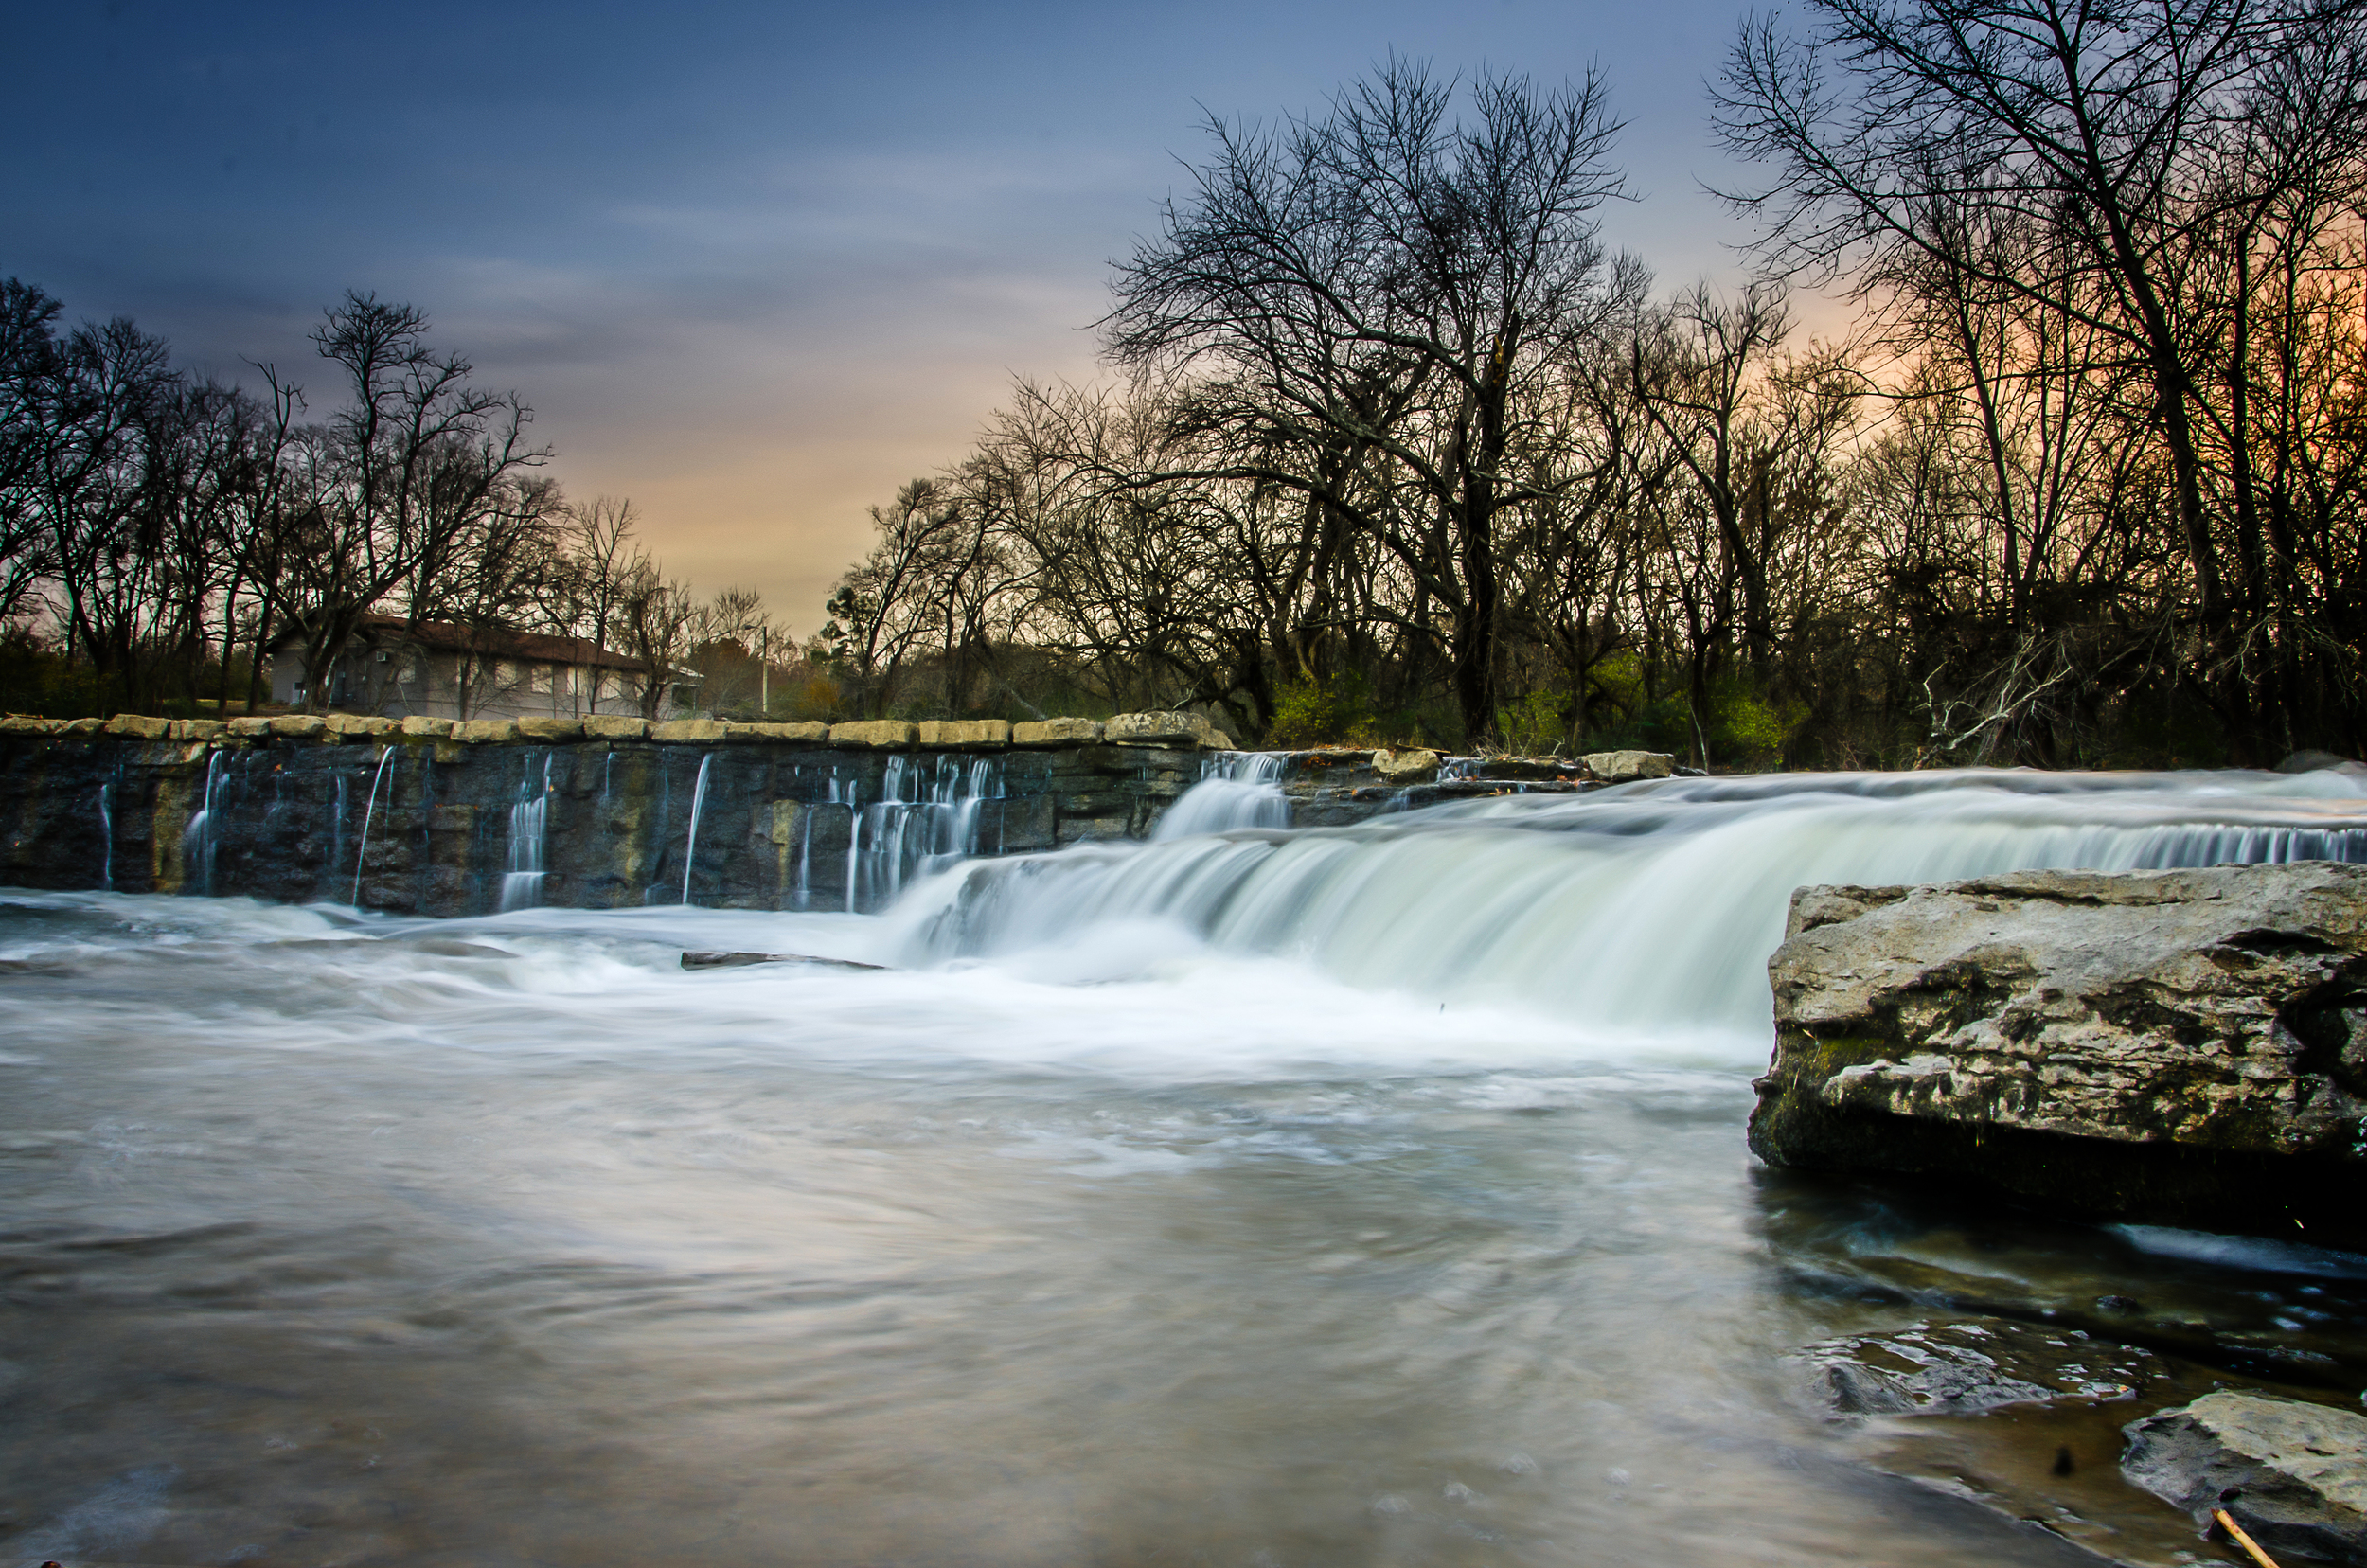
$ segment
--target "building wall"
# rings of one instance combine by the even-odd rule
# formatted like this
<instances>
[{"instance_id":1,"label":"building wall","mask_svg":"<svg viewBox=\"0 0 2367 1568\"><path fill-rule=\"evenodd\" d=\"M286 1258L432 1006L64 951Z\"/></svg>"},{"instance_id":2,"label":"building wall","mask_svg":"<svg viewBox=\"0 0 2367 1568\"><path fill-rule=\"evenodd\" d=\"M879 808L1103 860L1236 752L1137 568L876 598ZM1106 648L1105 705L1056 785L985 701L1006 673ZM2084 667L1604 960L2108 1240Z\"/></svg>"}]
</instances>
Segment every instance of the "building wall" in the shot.
<instances>
[{"instance_id":1,"label":"building wall","mask_svg":"<svg viewBox=\"0 0 2367 1568\"><path fill-rule=\"evenodd\" d=\"M358 648L340 658L329 706L338 711L399 718L414 716L457 719L573 718L595 714L640 715L640 680L631 671L579 665L533 661L464 659L458 654L418 651L399 646L383 650ZM305 703L304 665L297 650L286 650L272 655L271 683L274 703L294 707ZM669 717L686 706L684 688L676 686L660 717Z\"/></svg>"}]
</instances>

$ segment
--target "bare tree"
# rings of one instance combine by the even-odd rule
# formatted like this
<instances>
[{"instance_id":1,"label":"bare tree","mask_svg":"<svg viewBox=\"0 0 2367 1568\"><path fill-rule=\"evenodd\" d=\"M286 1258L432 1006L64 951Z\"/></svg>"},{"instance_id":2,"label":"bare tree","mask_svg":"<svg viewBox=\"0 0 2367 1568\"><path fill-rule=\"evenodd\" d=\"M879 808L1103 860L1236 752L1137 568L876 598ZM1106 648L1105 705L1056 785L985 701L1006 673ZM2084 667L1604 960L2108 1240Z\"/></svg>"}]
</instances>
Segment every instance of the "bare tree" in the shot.
<instances>
[{"instance_id":1,"label":"bare tree","mask_svg":"<svg viewBox=\"0 0 2367 1568\"><path fill-rule=\"evenodd\" d=\"M304 668L318 673L330 668L364 615L399 590L415 605L433 605L472 532L494 520L510 503L522 473L544 462L549 453L525 437L530 413L515 394L492 394L471 385L471 363L457 354L437 353L426 345L427 319L418 310L350 291L311 335L321 353L344 371L349 401L331 420L324 456L329 465L304 522L309 545L283 561L281 620L304 628ZM325 699L324 682L313 680L307 701L317 707Z\"/></svg>"},{"instance_id":2,"label":"bare tree","mask_svg":"<svg viewBox=\"0 0 2367 1568\"><path fill-rule=\"evenodd\" d=\"M1342 92L1321 118L1290 119L1271 133L1212 120L1213 158L1192 171L1193 189L1118 271L1116 306L1105 323L1110 352L1121 366L1193 368L1204 378L1203 394L1185 417L1216 441L1218 458L1192 473L1277 485L1308 496L1316 535L1336 522L1383 541L1441 616L1423 630L1442 635L1466 733L1482 738L1494 726L1500 654L1499 514L1536 493L1510 458L1532 382L1605 319L1619 290L1598 240L1597 209L1623 189L1605 159L1616 130L1598 78L1541 93L1523 79L1485 75L1468 83L1468 121L1451 116L1463 84L1393 58L1374 80Z\"/></svg>"},{"instance_id":3,"label":"bare tree","mask_svg":"<svg viewBox=\"0 0 2367 1568\"><path fill-rule=\"evenodd\" d=\"M1858 266L1860 288L1876 294L1935 268L1984 299L2026 300L2095 335L2099 366L2138 370L2147 391L2138 426L2161 443L2171 490L2170 511L2194 597L2195 684L2214 703L2239 748L2257 755L2271 743L2245 648L2257 609L2246 592L2263 523L2248 428L2241 313L2251 287L2203 288L2216 258L2251 256L2260 225L2308 191L2313 221L2360 193L2367 149L2367 9L2355 0L2126 0L2089 6L2054 0L1808 0L1806 31L1789 35L1771 19L1746 28L1717 93L1717 121L1729 148L1771 169L1771 183L1732 198L1765 223L1761 252L1784 271ZM1967 224L2019 237L2010 246L1962 243Z\"/></svg>"}]
</instances>

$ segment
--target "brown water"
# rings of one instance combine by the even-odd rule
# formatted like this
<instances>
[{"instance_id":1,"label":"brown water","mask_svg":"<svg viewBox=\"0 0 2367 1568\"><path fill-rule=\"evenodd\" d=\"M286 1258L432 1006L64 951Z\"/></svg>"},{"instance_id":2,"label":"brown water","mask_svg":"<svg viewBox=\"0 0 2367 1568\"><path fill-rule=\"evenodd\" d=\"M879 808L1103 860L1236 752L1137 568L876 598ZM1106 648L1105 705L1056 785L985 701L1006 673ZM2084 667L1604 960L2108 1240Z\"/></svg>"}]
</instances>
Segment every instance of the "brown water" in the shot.
<instances>
[{"instance_id":1,"label":"brown water","mask_svg":"<svg viewBox=\"0 0 2367 1568\"><path fill-rule=\"evenodd\" d=\"M435 925L211 900L21 894L0 903L0 1559L176 1563L762 1564L2050 1564L2088 1560L2065 1537L2145 1561L2220 1560L2182 1519L2116 1479L2117 1426L2226 1378L2350 1401L2367 1367L2367 1265L2297 1249L2063 1225L1760 1171L1741 1145L1758 1041L1693 1030L1666 1047L1609 1042L1558 1014L1352 987L1296 958L1229 953L1170 928L1120 922L1023 952L883 974L789 967L684 973L685 947L898 956L893 923L850 917L545 911ZM2162 1381L2129 1401L1953 1420L1835 1421L1797 1354L1821 1339L1984 1313L2127 1336L2162 1353Z\"/></svg>"}]
</instances>

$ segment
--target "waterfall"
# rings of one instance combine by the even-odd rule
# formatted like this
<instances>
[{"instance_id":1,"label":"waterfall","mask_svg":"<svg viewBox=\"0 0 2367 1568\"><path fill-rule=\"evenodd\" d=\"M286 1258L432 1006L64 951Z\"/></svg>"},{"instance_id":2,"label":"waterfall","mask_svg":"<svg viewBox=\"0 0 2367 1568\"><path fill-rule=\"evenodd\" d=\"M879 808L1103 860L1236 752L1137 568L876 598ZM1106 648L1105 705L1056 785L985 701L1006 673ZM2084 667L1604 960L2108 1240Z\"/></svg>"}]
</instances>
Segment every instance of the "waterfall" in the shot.
<instances>
[{"instance_id":1,"label":"waterfall","mask_svg":"<svg viewBox=\"0 0 2367 1568\"><path fill-rule=\"evenodd\" d=\"M365 822L356 854L353 884L350 903L359 908L365 862L380 787L395 751L392 745L383 747L365 807ZM506 888L504 908L508 907Z\"/></svg>"},{"instance_id":2,"label":"waterfall","mask_svg":"<svg viewBox=\"0 0 2367 1568\"><path fill-rule=\"evenodd\" d=\"M336 865L343 864L348 808L348 780L341 771L334 777L335 803L330 821L331 834L330 851L327 863L322 868L324 882L334 877Z\"/></svg>"},{"instance_id":3,"label":"waterfall","mask_svg":"<svg viewBox=\"0 0 2367 1568\"><path fill-rule=\"evenodd\" d=\"M860 786L849 780L845 796L852 817L848 854L846 908L850 911L880 908L894 900L913 880L954 865L976 854L984 807L1004 797L1004 764L999 758L942 754L929 766L917 768L901 754L890 757L884 769L880 798L868 807L860 805ZM829 797L837 801L841 789L834 774Z\"/></svg>"},{"instance_id":4,"label":"waterfall","mask_svg":"<svg viewBox=\"0 0 2367 1568\"><path fill-rule=\"evenodd\" d=\"M2306 859L2367 862L2367 778L2356 774L2057 775L1987 771L1668 779L1581 795L1505 795L1378 818L1353 828L1282 832L1254 829L974 863L927 884L891 917L913 962L1059 944L1107 921L1159 922L1222 950L1302 957L1352 983L1441 1000L1518 997L1611 1035L1765 1032L1771 1003L1764 960L1780 942L1790 892L1805 883L1923 883L2027 867L2128 869Z\"/></svg>"},{"instance_id":5,"label":"waterfall","mask_svg":"<svg viewBox=\"0 0 2367 1568\"><path fill-rule=\"evenodd\" d=\"M114 839L113 793L118 773L100 784L98 793L98 806L102 836L102 889L114 891L112 868Z\"/></svg>"},{"instance_id":6,"label":"waterfall","mask_svg":"<svg viewBox=\"0 0 2367 1568\"><path fill-rule=\"evenodd\" d=\"M1161 818L1152 834L1153 841L1163 842L1242 829L1281 829L1290 826L1290 809L1280 783L1285 759L1279 753L1218 753L1203 764L1203 777L1172 805Z\"/></svg>"},{"instance_id":7,"label":"waterfall","mask_svg":"<svg viewBox=\"0 0 2367 1568\"><path fill-rule=\"evenodd\" d=\"M695 783L685 847L682 885L681 903L686 906L691 903L691 879L694 866L701 817L708 786L710 768L715 755L710 751L703 757Z\"/></svg>"},{"instance_id":8,"label":"waterfall","mask_svg":"<svg viewBox=\"0 0 2367 1568\"><path fill-rule=\"evenodd\" d=\"M211 897L214 892L215 864L219 831L217 815L219 795L223 786L225 752L218 749L210 753L199 808L191 815L184 829L184 875L198 882L200 893Z\"/></svg>"},{"instance_id":9,"label":"waterfall","mask_svg":"<svg viewBox=\"0 0 2367 1568\"><path fill-rule=\"evenodd\" d=\"M499 909L503 913L538 906L545 872L545 854L549 799L552 793L552 754L544 753L538 789L530 755L524 767L517 800L511 808L506 868L501 888Z\"/></svg>"}]
</instances>

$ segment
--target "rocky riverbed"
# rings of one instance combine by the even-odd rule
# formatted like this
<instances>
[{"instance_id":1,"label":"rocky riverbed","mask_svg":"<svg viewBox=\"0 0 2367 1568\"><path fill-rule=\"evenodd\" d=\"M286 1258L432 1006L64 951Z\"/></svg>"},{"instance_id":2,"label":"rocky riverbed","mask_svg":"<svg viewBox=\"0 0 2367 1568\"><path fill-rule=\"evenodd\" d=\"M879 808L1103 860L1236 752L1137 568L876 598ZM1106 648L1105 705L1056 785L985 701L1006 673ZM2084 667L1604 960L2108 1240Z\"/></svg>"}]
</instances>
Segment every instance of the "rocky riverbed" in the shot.
<instances>
[{"instance_id":1,"label":"rocky riverbed","mask_svg":"<svg viewBox=\"0 0 2367 1568\"><path fill-rule=\"evenodd\" d=\"M1808 886L1794 896L1786 941L1771 961L1777 1044L1751 1128L1752 1147L1775 1167L1938 1182L2054 1215L2233 1231L2353 1248L2367 1233L2367 867L2307 863L2126 874L2026 872L1931 886ZM2183 1561L2181 1533L2156 1526L2093 1528L2083 1467L2156 1495L2206 1535L2229 1522L2269 1549L2299 1559L2367 1563L2367 1419L2347 1398L2367 1375L2351 1334L2314 1344L2330 1316L2307 1304L2305 1298L2231 1336L2224 1316L2114 1291L2086 1302L2000 1302L2008 1316L1937 1322L1812 1345L1801 1358L1836 1418L1866 1422L1873 1460L2053 1529L2119 1562ZM2367 1272L2367 1260L2310 1248L2294 1254L2334 1273ZM1915 1430L1923 1417L1953 1418L1949 1435ZM2043 1475L2028 1461L2059 1437ZM1913 1292L1913 1272L1884 1283Z\"/></svg>"}]
</instances>

